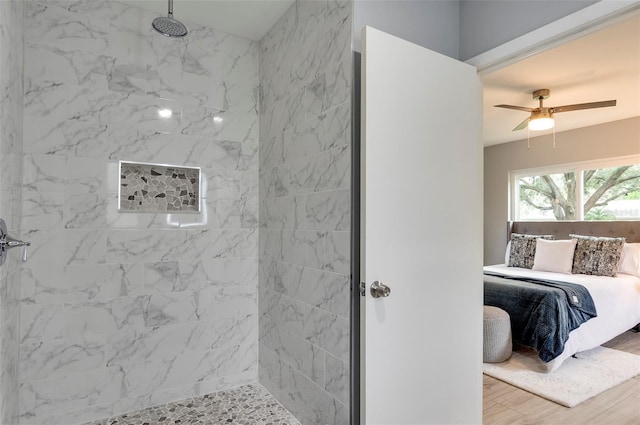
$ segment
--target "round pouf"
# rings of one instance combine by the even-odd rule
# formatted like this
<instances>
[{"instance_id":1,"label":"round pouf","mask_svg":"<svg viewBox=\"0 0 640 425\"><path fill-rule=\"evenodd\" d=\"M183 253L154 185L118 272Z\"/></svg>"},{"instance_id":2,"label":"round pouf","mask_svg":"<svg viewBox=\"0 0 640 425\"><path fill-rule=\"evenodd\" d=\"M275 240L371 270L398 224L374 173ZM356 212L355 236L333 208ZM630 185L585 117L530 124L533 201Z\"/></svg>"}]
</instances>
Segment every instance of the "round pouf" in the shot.
<instances>
[{"instance_id":1,"label":"round pouf","mask_svg":"<svg viewBox=\"0 0 640 425\"><path fill-rule=\"evenodd\" d=\"M488 363L496 363L505 361L511 357L512 351L512 337L509 313L497 307L491 306L484 306L483 315L483 362Z\"/></svg>"}]
</instances>

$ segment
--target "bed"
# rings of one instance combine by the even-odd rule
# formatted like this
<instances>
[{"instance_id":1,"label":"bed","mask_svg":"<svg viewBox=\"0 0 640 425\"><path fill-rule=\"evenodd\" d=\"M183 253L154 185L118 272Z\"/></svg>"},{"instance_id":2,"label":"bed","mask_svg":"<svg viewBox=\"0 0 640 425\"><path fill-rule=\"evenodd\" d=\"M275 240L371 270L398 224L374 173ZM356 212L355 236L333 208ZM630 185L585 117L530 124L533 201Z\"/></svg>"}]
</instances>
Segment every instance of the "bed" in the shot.
<instances>
[{"instance_id":1,"label":"bed","mask_svg":"<svg viewBox=\"0 0 640 425\"><path fill-rule=\"evenodd\" d=\"M553 372L568 358L575 354L598 346L640 324L640 271L634 274L619 273L614 277L563 273L534 270L522 267L509 267L505 264L485 266L485 305L492 305L505 309L512 318L512 325L530 322L536 328L550 329L557 326L553 314L546 314L544 320L540 319L530 320L531 310L518 305L504 301L509 298L520 299L520 294L539 290L534 288L536 279L540 279L580 285L588 291L597 312L597 317L587 317L572 330L566 329L567 334L560 349L552 350L552 356L544 347L539 350L540 357L547 357L539 362L539 371ZM624 237L626 243L640 243L640 221L611 221L609 222L512 222L508 224L508 241L513 233L524 235L551 235L557 240L570 240L570 234L614 238ZM519 341L523 326L514 326L514 341ZM506 292L506 296L497 298L494 289L498 287ZM514 280L524 278L525 282ZM532 347L536 344L522 344ZM503 277L490 276L498 274Z\"/></svg>"}]
</instances>

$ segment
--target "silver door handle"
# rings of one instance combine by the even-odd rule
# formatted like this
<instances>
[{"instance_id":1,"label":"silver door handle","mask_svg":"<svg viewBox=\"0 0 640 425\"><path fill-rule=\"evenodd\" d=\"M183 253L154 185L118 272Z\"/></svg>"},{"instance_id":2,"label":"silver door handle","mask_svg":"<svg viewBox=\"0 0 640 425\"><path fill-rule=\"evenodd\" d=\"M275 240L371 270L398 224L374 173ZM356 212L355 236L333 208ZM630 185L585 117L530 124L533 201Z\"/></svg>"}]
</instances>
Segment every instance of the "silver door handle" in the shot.
<instances>
[{"instance_id":1,"label":"silver door handle","mask_svg":"<svg viewBox=\"0 0 640 425\"><path fill-rule=\"evenodd\" d=\"M375 298L386 297L390 296L391 288L379 281L374 281L374 282L371 286L370 291L371 295Z\"/></svg>"}]
</instances>

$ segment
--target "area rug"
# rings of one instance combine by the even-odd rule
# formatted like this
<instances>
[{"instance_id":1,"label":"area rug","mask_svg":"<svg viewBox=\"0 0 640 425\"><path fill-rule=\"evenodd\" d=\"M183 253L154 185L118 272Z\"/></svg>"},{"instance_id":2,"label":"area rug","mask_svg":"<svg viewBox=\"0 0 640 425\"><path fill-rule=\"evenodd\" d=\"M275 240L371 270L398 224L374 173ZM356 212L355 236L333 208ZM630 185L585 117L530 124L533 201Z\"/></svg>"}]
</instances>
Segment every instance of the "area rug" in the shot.
<instances>
[{"instance_id":1,"label":"area rug","mask_svg":"<svg viewBox=\"0 0 640 425\"><path fill-rule=\"evenodd\" d=\"M490 376L567 407L573 407L640 374L640 356L604 347L597 347L591 350L580 353L568 359L555 371L548 374L533 371L539 363L536 359L534 351L514 351L510 359L502 363L483 363L483 373Z\"/></svg>"}]
</instances>

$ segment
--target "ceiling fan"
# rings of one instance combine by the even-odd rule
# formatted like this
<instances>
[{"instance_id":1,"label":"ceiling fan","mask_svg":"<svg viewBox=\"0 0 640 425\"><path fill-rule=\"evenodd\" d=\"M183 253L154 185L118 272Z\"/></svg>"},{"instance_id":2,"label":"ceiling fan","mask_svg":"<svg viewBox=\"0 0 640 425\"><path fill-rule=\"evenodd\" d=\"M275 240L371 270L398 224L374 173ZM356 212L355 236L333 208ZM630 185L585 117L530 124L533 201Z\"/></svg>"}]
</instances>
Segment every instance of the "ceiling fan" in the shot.
<instances>
[{"instance_id":1,"label":"ceiling fan","mask_svg":"<svg viewBox=\"0 0 640 425\"><path fill-rule=\"evenodd\" d=\"M540 89L533 91L532 96L534 100L539 100L539 108L532 108L502 104L493 106L497 107L518 110L529 112L530 116L513 129L513 131L521 130L528 126L530 130L545 130L554 127L554 113L564 112L595 108L615 106L617 100L611 100L551 107L547 107L543 106L543 100L550 96L550 89Z\"/></svg>"}]
</instances>

